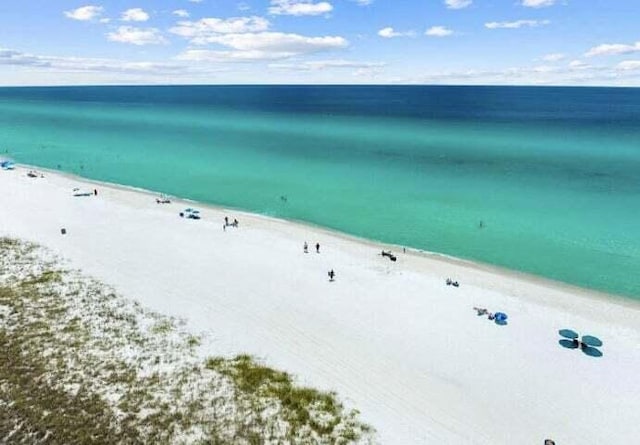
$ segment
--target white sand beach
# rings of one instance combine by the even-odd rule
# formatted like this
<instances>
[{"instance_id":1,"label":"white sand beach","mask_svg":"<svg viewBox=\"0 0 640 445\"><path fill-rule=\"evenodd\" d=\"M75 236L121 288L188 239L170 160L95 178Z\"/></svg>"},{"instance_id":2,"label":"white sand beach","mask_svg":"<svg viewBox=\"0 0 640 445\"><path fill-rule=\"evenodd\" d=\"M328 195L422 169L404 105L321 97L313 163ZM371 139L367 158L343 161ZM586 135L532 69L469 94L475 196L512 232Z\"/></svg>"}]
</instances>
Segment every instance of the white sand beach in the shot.
<instances>
[{"instance_id":1,"label":"white sand beach","mask_svg":"<svg viewBox=\"0 0 640 445\"><path fill-rule=\"evenodd\" d=\"M203 336L202 355L254 354L270 366L295 374L299 382L323 390L334 390L347 405L361 411L362 419L377 430L380 444L541 444L549 437L559 445L601 443L627 445L637 443L640 433L640 303L472 263L419 253L352 238L310 226L240 212L174 200L169 204L157 204L154 194L105 185L46 171L43 177L27 177L30 167L18 167L13 171L0 171L0 234L43 244L84 272L114 287L118 292L158 312L183 318L188 329ZM558 330L565 327L603 339L602 358L560 347ZM473 311L474 306L509 314L507 326L500 326ZM201 210L202 220L190 220L177 216L187 206ZM224 216L239 219L239 227L223 229ZM74 196L73 189L98 190L98 196ZM394 263L379 253L391 249L398 258ZM461 284L457 289L444 283L448 276ZM335 282L329 282L327 271L336 270ZM303 253L303 242L309 243L309 253ZM321 245L319 254L315 252L316 241Z\"/></svg>"}]
</instances>

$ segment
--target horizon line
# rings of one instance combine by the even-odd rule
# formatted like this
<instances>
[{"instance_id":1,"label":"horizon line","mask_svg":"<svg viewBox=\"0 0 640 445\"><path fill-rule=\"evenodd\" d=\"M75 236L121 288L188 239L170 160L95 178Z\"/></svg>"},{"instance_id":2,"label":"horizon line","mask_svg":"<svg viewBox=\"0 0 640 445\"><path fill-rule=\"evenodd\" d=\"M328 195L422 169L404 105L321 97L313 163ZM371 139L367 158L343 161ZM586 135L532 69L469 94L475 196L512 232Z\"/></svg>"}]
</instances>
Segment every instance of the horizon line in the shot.
<instances>
[{"instance_id":1,"label":"horizon line","mask_svg":"<svg viewBox=\"0 0 640 445\"><path fill-rule=\"evenodd\" d=\"M55 88L78 87L337 87L335 86L344 87L471 87L490 88L494 87L507 88L616 88L639 89L640 86L628 85L575 85L553 84L538 85L526 84L440 84L390 83L353 84L347 83L293 83L289 84L285 83L167 83L149 84L143 83L137 84L133 83L95 84L88 83L86 84L58 84L0 85L0 88Z\"/></svg>"}]
</instances>

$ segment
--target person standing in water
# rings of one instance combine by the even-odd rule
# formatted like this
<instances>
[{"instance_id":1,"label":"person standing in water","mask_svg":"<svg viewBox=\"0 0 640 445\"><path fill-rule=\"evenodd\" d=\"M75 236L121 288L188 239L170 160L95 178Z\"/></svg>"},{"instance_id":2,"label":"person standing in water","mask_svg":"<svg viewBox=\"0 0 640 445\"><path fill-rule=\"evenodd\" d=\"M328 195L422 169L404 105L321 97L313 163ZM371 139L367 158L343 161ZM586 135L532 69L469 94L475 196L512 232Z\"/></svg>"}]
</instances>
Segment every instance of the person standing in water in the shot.
<instances>
[{"instance_id":1,"label":"person standing in water","mask_svg":"<svg viewBox=\"0 0 640 445\"><path fill-rule=\"evenodd\" d=\"M316 252L319 253L320 249L320 244L318 243L316 243Z\"/></svg>"}]
</instances>

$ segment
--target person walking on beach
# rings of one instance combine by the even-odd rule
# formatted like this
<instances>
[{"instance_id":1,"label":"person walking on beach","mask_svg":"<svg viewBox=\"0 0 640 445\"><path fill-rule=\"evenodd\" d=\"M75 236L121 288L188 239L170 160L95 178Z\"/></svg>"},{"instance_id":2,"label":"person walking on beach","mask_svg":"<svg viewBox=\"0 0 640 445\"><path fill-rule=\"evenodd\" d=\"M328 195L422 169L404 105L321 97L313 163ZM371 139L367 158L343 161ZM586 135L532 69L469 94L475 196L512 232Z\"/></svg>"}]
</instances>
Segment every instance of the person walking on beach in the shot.
<instances>
[{"instance_id":1,"label":"person walking on beach","mask_svg":"<svg viewBox=\"0 0 640 445\"><path fill-rule=\"evenodd\" d=\"M305 240L303 247L303 249L304 253L308 253L308 245L306 241Z\"/></svg>"},{"instance_id":2,"label":"person walking on beach","mask_svg":"<svg viewBox=\"0 0 640 445\"><path fill-rule=\"evenodd\" d=\"M320 251L320 244L318 243L316 243L316 252L319 253Z\"/></svg>"},{"instance_id":3,"label":"person walking on beach","mask_svg":"<svg viewBox=\"0 0 640 445\"><path fill-rule=\"evenodd\" d=\"M98 194L98 193L97 189L94 189L94 196L97 196Z\"/></svg>"},{"instance_id":4,"label":"person walking on beach","mask_svg":"<svg viewBox=\"0 0 640 445\"><path fill-rule=\"evenodd\" d=\"M225 226L228 226L229 225L228 218L226 215L224 219L225 221Z\"/></svg>"},{"instance_id":5,"label":"person walking on beach","mask_svg":"<svg viewBox=\"0 0 640 445\"><path fill-rule=\"evenodd\" d=\"M329 281L333 282L334 281L335 273L333 269L331 269L328 273L328 275L330 279Z\"/></svg>"}]
</instances>

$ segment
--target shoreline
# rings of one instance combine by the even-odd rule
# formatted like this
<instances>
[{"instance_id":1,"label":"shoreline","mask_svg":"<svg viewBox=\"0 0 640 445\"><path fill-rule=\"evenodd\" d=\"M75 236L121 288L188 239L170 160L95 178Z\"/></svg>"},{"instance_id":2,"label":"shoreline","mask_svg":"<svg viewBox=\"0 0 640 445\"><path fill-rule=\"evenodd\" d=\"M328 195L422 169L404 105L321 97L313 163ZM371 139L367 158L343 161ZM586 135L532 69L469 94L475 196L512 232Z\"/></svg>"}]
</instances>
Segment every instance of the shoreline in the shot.
<instances>
[{"instance_id":1,"label":"shoreline","mask_svg":"<svg viewBox=\"0 0 640 445\"><path fill-rule=\"evenodd\" d=\"M531 273L475 260L462 258L443 253L388 243L351 234L303 220L289 219L267 215L240 208L220 206L191 199L159 192L144 188L92 179L73 173L26 164L16 163L17 167L27 170L38 170L80 182L123 191L143 194L155 198L162 194L174 201L197 206L217 212L235 212L246 217L283 224L291 224L303 229L309 229L340 238L350 242L359 243L384 250L397 249L397 254L406 249L402 255L471 268L483 272L511 277L519 280L523 280L538 286L556 288L563 291L577 293L583 298L587 298L611 302L622 306L626 306L640 310L640 298L606 292L598 289L592 289Z\"/></svg>"},{"instance_id":2,"label":"shoreline","mask_svg":"<svg viewBox=\"0 0 640 445\"><path fill-rule=\"evenodd\" d=\"M28 168L19 167L13 172L0 172L0 207L7 210L0 219L0 235L26 240L46 247L63 261L64 268L79 269L145 309L179 319L188 331L203 338L198 355L231 357L247 353L268 366L289 372L300 385L336 393L345 406L359 410L363 421L377 430L380 444L460 443L489 444L542 443L548 437L559 443L604 442L625 445L640 435L638 400L640 396L640 308L633 301L620 303L614 298L468 262L420 252L403 253L400 248L286 220L177 199L165 205L155 203L156 193L88 180L43 169L44 178L27 178ZM569 329L604 340L603 357L596 358L561 346L559 329ZM508 323L502 326L475 312L474 306L508 314ZM178 218L178 211L197 204L202 212L201 221ZM74 197L72 188L98 189L98 196ZM224 216L240 219L239 228L221 228ZM322 244L321 252L303 253L303 242ZM390 248L397 254L397 263L381 257L380 250ZM460 282L460 288L444 285L448 277ZM336 280L327 280L328 270L336 270ZM569 422L568 414L590 422ZM593 401L597 401L598 417L593 417Z\"/></svg>"}]
</instances>

